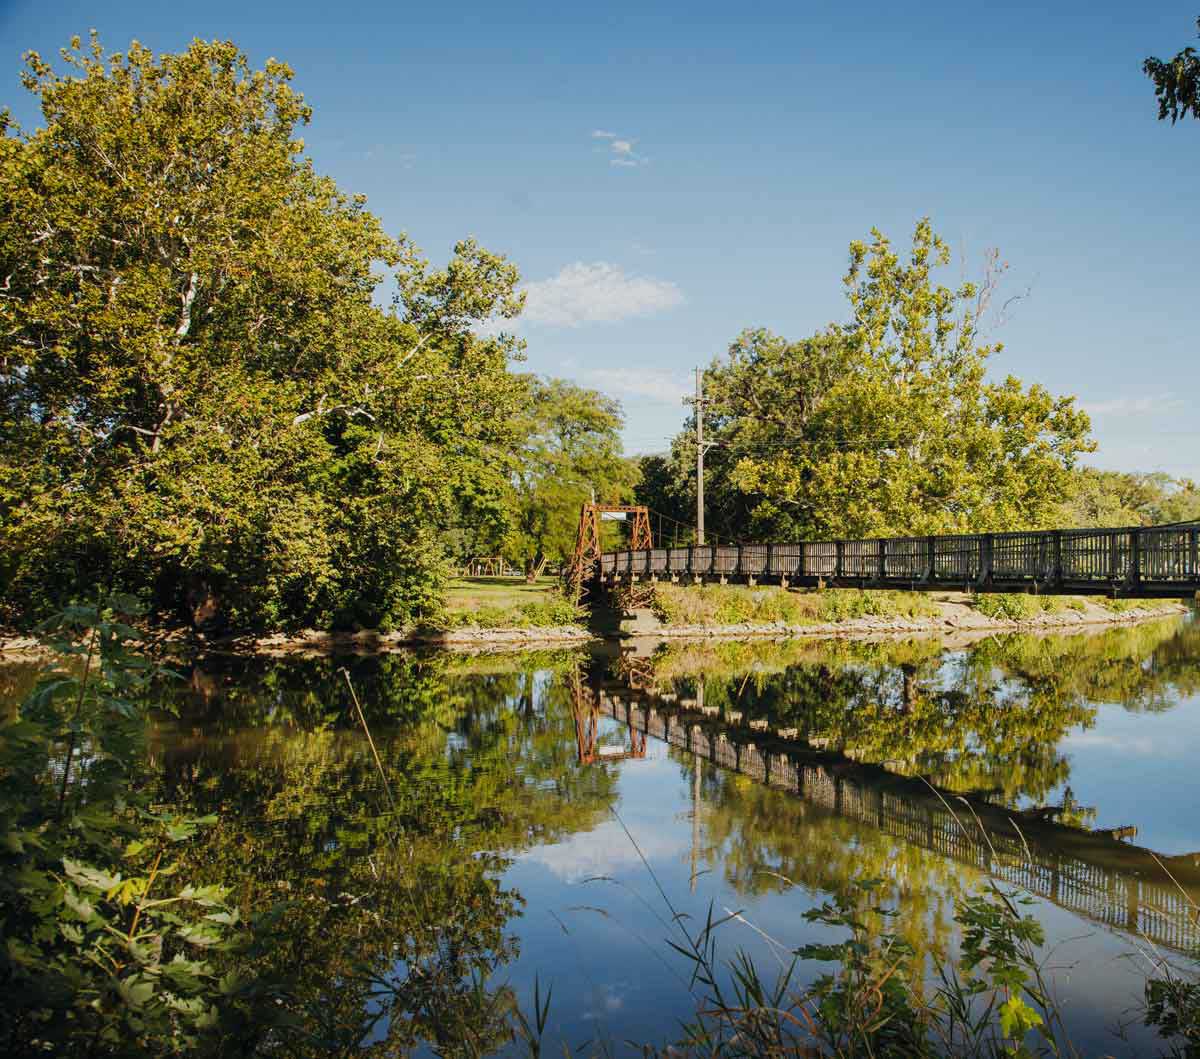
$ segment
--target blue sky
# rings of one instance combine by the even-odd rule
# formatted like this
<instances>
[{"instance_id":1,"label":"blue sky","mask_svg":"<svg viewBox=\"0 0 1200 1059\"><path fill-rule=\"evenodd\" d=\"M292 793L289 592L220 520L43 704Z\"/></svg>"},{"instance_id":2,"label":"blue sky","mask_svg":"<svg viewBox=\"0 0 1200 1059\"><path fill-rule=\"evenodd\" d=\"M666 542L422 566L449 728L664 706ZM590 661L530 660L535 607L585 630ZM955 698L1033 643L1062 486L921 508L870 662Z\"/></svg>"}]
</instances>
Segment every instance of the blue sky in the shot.
<instances>
[{"instance_id":1,"label":"blue sky","mask_svg":"<svg viewBox=\"0 0 1200 1059\"><path fill-rule=\"evenodd\" d=\"M0 96L27 126L37 121L16 78L25 48L49 53L92 26L115 51L135 37L156 50L180 50L193 36L232 38L259 64L270 55L290 62L316 116L305 137L318 166L351 191L363 192L391 230L405 230L437 261L468 233L515 259L530 287L528 367L605 389L624 402L631 451L661 450L681 421L690 368L720 354L744 326L764 326L798 339L846 315L842 284L847 244L877 225L901 244L924 214L978 272L985 249L996 245L1010 266L1009 291L1033 290L995 336L1007 345L992 367L1079 397L1094 417L1098 465L1200 476L1200 313L1196 261L1200 216L1200 121L1174 128L1157 120L1152 88L1139 69L1146 54L1171 55L1193 40L1200 2L1008 4L453 4L264 2L168 4L140 0L0 0Z\"/></svg>"}]
</instances>

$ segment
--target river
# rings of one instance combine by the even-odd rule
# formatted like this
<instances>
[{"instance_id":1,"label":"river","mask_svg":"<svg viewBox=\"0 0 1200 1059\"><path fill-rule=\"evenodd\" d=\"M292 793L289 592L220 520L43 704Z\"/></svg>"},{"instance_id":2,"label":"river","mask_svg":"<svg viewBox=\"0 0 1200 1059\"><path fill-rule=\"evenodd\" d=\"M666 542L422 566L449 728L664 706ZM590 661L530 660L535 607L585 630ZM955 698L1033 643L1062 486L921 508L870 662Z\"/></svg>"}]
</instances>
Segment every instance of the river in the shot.
<instances>
[{"instance_id":1,"label":"river","mask_svg":"<svg viewBox=\"0 0 1200 1059\"><path fill-rule=\"evenodd\" d=\"M839 940L846 932L804 915L842 892L868 922L906 939L926 966L956 957L962 941L955 904L993 878L1023 889L1047 937L1042 952L1073 1040L1083 1054L1142 1055L1161 1046L1140 1018L1145 979L1155 958L1191 971L1200 931L1200 625L1185 618L1067 636L994 636L966 644L940 641L612 644L590 649L471 656L446 652L336 658L202 658L163 692L149 747L161 803L219 816L194 853L195 870L232 888L248 910L283 902L270 964L295 970L335 1029L430 1050L456 1032L501 1049L494 1027L518 1005L528 1014L550 988L547 1038L632 1055L630 1041L662 1045L677 1038L698 1007L691 962L675 949L711 915L728 920L714 932L718 963L743 950L772 979L800 945ZM0 669L0 691L15 698L29 682L28 666ZM355 978L365 968L389 984L394 1008ZM802 961L792 983L799 990L830 965Z\"/></svg>"}]
</instances>

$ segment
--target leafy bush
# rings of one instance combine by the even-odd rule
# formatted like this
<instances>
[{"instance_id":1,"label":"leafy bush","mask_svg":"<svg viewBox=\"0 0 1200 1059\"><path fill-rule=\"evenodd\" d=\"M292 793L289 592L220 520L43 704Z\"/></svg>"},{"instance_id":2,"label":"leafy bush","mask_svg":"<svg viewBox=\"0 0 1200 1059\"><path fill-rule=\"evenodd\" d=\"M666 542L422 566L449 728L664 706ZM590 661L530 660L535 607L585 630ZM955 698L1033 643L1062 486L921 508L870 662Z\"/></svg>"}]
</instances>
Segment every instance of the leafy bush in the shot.
<instances>
[{"instance_id":1,"label":"leafy bush","mask_svg":"<svg viewBox=\"0 0 1200 1059\"><path fill-rule=\"evenodd\" d=\"M1041 597L1018 593L979 594L975 600L975 607L978 612L989 618L1021 621L1030 619L1043 613L1044 609Z\"/></svg>"},{"instance_id":2,"label":"leafy bush","mask_svg":"<svg viewBox=\"0 0 1200 1059\"><path fill-rule=\"evenodd\" d=\"M132 650L138 634L117 615L134 610L133 600L117 597L109 608L71 606L52 622L50 644L59 659L13 717L0 724L0 919L6 944L0 951L0 978L9 1032L5 1054L172 1055L190 1053L239 999L245 985L236 973L222 971L217 956L242 950L247 942L237 912L219 886L194 886L178 876L179 847L215 820L152 812L143 793L144 700L158 671Z\"/></svg>"}]
</instances>

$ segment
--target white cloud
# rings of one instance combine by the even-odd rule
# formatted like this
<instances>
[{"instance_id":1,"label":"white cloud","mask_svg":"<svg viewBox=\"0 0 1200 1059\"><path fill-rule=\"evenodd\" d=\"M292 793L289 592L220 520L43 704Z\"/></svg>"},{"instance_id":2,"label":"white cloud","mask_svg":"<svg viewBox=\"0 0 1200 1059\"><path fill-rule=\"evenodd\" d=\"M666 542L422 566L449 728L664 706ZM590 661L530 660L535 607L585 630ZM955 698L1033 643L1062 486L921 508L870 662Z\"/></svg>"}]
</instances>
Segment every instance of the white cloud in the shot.
<instances>
[{"instance_id":1,"label":"white cloud","mask_svg":"<svg viewBox=\"0 0 1200 1059\"><path fill-rule=\"evenodd\" d=\"M608 145L610 165L631 168L641 166L647 163L649 159L635 151L634 146L637 141L624 137L612 132L597 129L592 132L592 138L608 141Z\"/></svg>"},{"instance_id":2,"label":"white cloud","mask_svg":"<svg viewBox=\"0 0 1200 1059\"><path fill-rule=\"evenodd\" d=\"M627 274L618 266L603 262L588 263L576 262L565 266L556 276L527 284L524 289L527 296L523 320L529 323L575 327L585 323L613 322L663 311L682 304L685 297L674 282Z\"/></svg>"},{"instance_id":3,"label":"white cloud","mask_svg":"<svg viewBox=\"0 0 1200 1059\"><path fill-rule=\"evenodd\" d=\"M1099 732L1069 732L1058 745L1077 748L1099 748L1145 755L1161 754L1162 747L1157 747L1149 737L1132 737L1125 735L1104 735Z\"/></svg>"},{"instance_id":4,"label":"white cloud","mask_svg":"<svg viewBox=\"0 0 1200 1059\"><path fill-rule=\"evenodd\" d=\"M558 843L534 848L522 856L522 860L539 864L567 883L581 883L586 879L597 880L587 885L602 887L607 884L596 877L613 876L642 870L642 856L652 863L677 859L688 846L680 833L638 828L636 835L640 855L623 830L609 820L589 832L573 835Z\"/></svg>"},{"instance_id":5,"label":"white cloud","mask_svg":"<svg viewBox=\"0 0 1200 1059\"><path fill-rule=\"evenodd\" d=\"M1082 401L1079 406L1091 416L1129 416L1153 414L1179 407L1183 404L1182 400L1169 394L1133 398L1124 397L1106 401Z\"/></svg>"},{"instance_id":6,"label":"white cloud","mask_svg":"<svg viewBox=\"0 0 1200 1059\"><path fill-rule=\"evenodd\" d=\"M591 386L616 396L645 398L673 406L679 406L684 395L689 392L689 384L686 377L674 375L668 372L656 369L614 367L616 368L592 369L585 373L585 381Z\"/></svg>"}]
</instances>

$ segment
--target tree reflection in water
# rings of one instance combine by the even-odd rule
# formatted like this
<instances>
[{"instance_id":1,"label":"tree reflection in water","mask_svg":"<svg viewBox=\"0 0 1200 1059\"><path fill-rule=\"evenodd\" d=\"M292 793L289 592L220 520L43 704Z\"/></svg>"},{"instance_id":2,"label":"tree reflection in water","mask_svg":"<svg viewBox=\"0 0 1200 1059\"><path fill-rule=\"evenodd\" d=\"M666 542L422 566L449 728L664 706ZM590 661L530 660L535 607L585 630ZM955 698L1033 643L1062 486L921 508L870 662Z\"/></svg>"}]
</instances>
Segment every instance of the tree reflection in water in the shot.
<instances>
[{"instance_id":1,"label":"tree reflection in water","mask_svg":"<svg viewBox=\"0 0 1200 1059\"><path fill-rule=\"evenodd\" d=\"M1200 689L1200 629L1174 620L1071 637L996 636L947 654L939 641L875 643L863 642L674 644L617 659L599 685L632 688L632 702L669 711L656 722L672 742L671 755L694 788L693 864L720 873L737 892L755 896L799 886L815 892L853 893L855 880L883 879L883 890L862 895L860 914L878 929L889 926L923 956L944 956L953 931L954 902L984 879L989 854L953 859L930 838L924 845L847 812L835 811L815 799L774 790L766 780L715 767L693 752L696 740L674 726L704 716L707 734L698 738L718 758L722 730L749 744L763 738L809 747L825 757L836 776L838 760L883 766L884 772L862 769L847 796L869 799L882 776L917 777L931 786L883 785L903 816L962 814L975 843L987 843L971 808L943 801L957 792L1017 812L993 814L1010 834L1010 816L1030 830L1047 821L1086 830L1096 809L1078 805L1069 787L1070 761L1058 748L1069 729L1093 725L1099 704L1115 703L1131 711L1164 710ZM1139 934L1146 904L1164 921L1149 929L1177 947L1196 937L1194 866L1177 857L1171 865L1190 885L1184 895L1147 853L1130 869L1106 861L1127 849L1104 837L1091 838L1085 862L1044 832L1041 838L1019 843L1021 862L1048 860L1047 878L1079 887L1070 906ZM886 925L868 910L881 898L895 918ZM1097 882L1110 899L1097 901L1086 890ZM1056 806L1040 805L1056 787L1062 791Z\"/></svg>"},{"instance_id":2,"label":"tree reflection in water","mask_svg":"<svg viewBox=\"0 0 1200 1059\"><path fill-rule=\"evenodd\" d=\"M518 953L510 920L521 912L522 897L498 881L516 852L594 827L614 797L615 772L575 768L575 734L568 673L574 662L555 657L464 668L451 659L390 656L355 665L353 676L385 768L388 796L365 739L351 725L353 716L337 666L326 660L269 666L237 662L221 671L197 667L182 698L182 722L158 727L154 743L163 800L197 813L217 812L221 820L194 851L191 871L234 888L247 915L286 900L270 947L254 970L291 985L294 1028L317 1055L373 1040L376 1051L403 1049L422 1039L482 1053L506 1035L513 996L487 985L491 973Z\"/></svg>"},{"instance_id":3,"label":"tree reflection in water","mask_svg":"<svg viewBox=\"0 0 1200 1059\"><path fill-rule=\"evenodd\" d=\"M1096 702L1118 702L1130 710L1160 710L1200 688L1198 630L1161 623L1068 638L1002 637L948 652L937 642L676 645L617 661L576 652L467 659L445 655L394 655L351 661L351 675L382 760L387 790L356 722L338 659L201 662L171 694L181 717L161 720L150 744L159 800L192 814L216 813L220 820L189 853L193 877L233 887L245 915L261 915L283 903L268 946L247 970L290 984L284 995L296 1052L348 1051L365 1040L378 1053L404 1051L423 1039L449 1051L485 1052L509 1033L515 998L495 974L516 957L523 898L502 879L521 852L596 829L617 799L621 770L647 751L644 738L599 724L596 689L616 676L677 700L702 699L719 720L791 730L808 743L955 791L978 793L1013 810L1039 805L1070 781L1070 761L1057 748L1068 729L1093 723ZM692 876L712 868L741 894L756 895L798 884L821 894L845 890L853 879L884 877L895 928L922 954L944 953L952 944L954 899L982 873L943 854L672 750L692 799ZM245 1052L275 1047L249 1014L242 1030ZM1067 804L1059 822L1087 824L1087 812Z\"/></svg>"},{"instance_id":4,"label":"tree reflection in water","mask_svg":"<svg viewBox=\"0 0 1200 1059\"><path fill-rule=\"evenodd\" d=\"M1097 704L1116 703L1137 711L1163 709L1199 689L1200 628L1173 619L1072 637L1013 635L988 638L948 654L939 640L880 643L840 641L663 646L649 661L648 673L657 690L692 698L701 679L706 706L723 717L765 722L771 729L794 728L801 741L910 776L924 776L943 788L980 794L1011 808L1040 803L1069 779L1069 764L1057 747L1068 730L1093 724ZM1063 820L1086 824L1088 816L1068 804Z\"/></svg>"}]
</instances>

